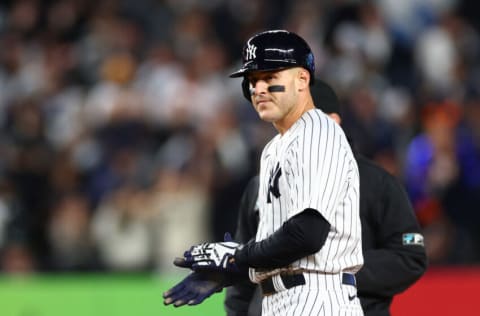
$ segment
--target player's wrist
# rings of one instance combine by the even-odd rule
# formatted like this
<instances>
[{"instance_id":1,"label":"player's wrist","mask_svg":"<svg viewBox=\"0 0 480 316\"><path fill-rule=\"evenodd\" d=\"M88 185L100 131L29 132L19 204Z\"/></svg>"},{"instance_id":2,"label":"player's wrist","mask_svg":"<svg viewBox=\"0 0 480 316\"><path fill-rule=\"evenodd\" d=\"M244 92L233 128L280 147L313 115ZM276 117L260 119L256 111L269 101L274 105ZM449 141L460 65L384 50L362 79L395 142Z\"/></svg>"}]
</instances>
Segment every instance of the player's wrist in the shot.
<instances>
[{"instance_id":1,"label":"player's wrist","mask_svg":"<svg viewBox=\"0 0 480 316\"><path fill-rule=\"evenodd\" d=\"M248 244L244 245L240 245L236 250L232 258L231 258L234 263L240 268L238 269L248 269Z\"/></svg>"}]
</instances>

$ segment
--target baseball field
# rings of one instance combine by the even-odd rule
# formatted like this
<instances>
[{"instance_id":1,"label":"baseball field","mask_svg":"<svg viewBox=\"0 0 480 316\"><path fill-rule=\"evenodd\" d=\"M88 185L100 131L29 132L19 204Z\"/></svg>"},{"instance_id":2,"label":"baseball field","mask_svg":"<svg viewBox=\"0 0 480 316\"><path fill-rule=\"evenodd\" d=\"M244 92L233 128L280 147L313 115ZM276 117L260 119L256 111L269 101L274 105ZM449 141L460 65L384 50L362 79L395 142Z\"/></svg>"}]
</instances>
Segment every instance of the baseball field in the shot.
<instances>
[{"instance_id":1,"label":"baseball field","mask_svg":"<svg viewBox=\"0 0 480 316\"><path fill-rule=\"evenodd\" d=\"M161 278L149 276L127 275L43 275L39 276L5 277L0 278L0 315L5 316L103 316L162 315L182 316L199 315L224 315L222 304L223 293L219 293L199 306L178 308L163 306L162 293L181 277Z\"/></svg>"},{"instance_id":2,"label":"baseball field","mask_svg":"<svg viewBox=\"0 0 480 316\"><path fill-rule=\"evenodd\" d=\"M177 308L163 305L162 293L180 280L182 276L122 275L93 274L56 275L10 276L0 277L0 316L139 316L152 315L185 316L215 316L225 315L223 308L224 293L217 293L199 306ZM407 316L428 315L442 316L463 315L478 315L476 297L480 290L480 269L471 267L444 268L436 267L427 270L426 274L408 290L395 298L392 308L392 316Z\"/></svg>"}]
</instances>

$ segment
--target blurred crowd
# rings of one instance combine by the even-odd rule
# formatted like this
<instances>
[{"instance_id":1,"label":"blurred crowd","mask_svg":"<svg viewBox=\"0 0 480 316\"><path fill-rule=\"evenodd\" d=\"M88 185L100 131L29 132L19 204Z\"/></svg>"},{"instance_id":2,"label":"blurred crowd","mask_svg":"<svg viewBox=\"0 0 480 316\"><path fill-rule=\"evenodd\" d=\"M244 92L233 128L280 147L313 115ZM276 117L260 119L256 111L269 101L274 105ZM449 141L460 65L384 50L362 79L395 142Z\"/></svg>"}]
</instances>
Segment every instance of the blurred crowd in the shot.
<instances>
[{"instance_id":1,"label":"blurred crowd","mask_svg":"<svg viewBox=\"0 0 480 316\"><path fill-rule=\"evenodd\" d=\"M241 94L240 79L228 79L228 74L239 65L243 42L257 31L282 27L300 34L310 43L316 58L316 75L333 86L341 99L344 127L357 151L377 161L404 183L422 227L431 264L480 264L480 123L480 21L474 1L446 0L305 1L273 0L13 0L0 2L0 270L5 273L59 271L173 271L172 259L193 244L209 240L221 240L225 231L235 231L238 204L247 181L257 172L261 148L275 132L270 124L262 122Z\"/></svg>"}]
</instances>

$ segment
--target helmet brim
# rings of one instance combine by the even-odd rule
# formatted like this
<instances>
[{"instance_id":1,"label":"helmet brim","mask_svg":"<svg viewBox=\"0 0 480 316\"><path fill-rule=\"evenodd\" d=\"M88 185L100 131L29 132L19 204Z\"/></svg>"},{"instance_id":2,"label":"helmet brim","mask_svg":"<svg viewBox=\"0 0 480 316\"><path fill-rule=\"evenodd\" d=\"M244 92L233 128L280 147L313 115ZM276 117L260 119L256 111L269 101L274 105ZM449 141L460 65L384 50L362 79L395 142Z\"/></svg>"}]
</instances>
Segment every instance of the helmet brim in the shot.
<instances>
[{"instance_id":1,"label":"helmet brim","mask_svg":"<svg viewBox=\"0 0 480 316\"><path fill-rule=\"evenodd\" d=\"M260 65L254 63L250 63L243 65L243 67L229 75L230 79L231 78L241 77L246 75L251 72L257 72L278 71L283 70L288 68L299 67L304 67L295 63L280 61L270 61L268 62L264 62Z\"/></svg>"},{"instance_id":2,"label":"helmet brim","mask_svg":"<svg viewBox=\"0 0 480 316\"><path fill-rule=\"evenodd\" d=\"M247 74L249 70L250 69L243 67L242 68L234 72L229 75L230 78L236 78L245 76L246 72Z\"/></svg>"},{"instance_id":3,"label":"helmet brim","mask_svg":"<svg viewBox=\"0 0 480 316\"><path fill-rule=\"evenodd\" d=\"M301 67L304 68L303 66L299 65L283 65L283 67L279 67L277 64L270 67L259 69L251 69L254 67L243 67L236 71L230 74L229 77L232 78L244 77L251 72L261 72L276 71L280 71L289 68L297 67ZM311 73L310 81L310 85L313 85L316 81L314 76ZM309 70L305 68L307 71Z\"/></svg>"}]
</instances>

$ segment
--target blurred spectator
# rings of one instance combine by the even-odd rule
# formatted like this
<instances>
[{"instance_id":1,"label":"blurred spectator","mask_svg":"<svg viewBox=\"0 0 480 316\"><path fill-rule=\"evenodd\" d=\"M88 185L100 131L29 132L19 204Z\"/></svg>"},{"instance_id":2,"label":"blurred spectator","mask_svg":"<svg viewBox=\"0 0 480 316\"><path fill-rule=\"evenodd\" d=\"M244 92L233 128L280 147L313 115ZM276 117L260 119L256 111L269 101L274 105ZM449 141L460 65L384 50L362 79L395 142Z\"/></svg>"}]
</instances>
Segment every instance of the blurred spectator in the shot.
<instances>
[{"instance_id":1,"label":"blurred spectator","mask_svg":"<svg viewBox=\"0 0 480 316\"><path fill-rule=\"evenodd\" d=\"M455 69L457 58L458 58L453 39L443 26L439 25L430 28L420 35L417 44L416 50L417 66L420 70L421 74L426 85L433 91L441 91L451 87L454 82L455 76Z\"/></svg>"},{"instance_id":2,"label":"blurred spectator","mask_svg":"<svg viewBox=\"0 0 480 316\"><path fill-rule=\"evenodd\" d=\"M432 263L480 263L480 213L476 210L480 197L480 60L479 11L469 1L455 0L306 1L276 0L153 1L149 0L0 1L0 45L5 48L0 53L0 244L4 246L3 266L6 271L82 270L100 267L108 271L170 270L172 257L197 240L221 239L226 230L233 231L239 199L247 178L258 170L260 150L274 132L272 127L257 120L255 111L242 95L239 80L226 80L228 72L235 67L244 39L257 31L272 28L287 28L308 39L316 55L316 74L332 84L346 107L344 123L360 152L371 157L405 182L426 235Z\"/></svg>"},{"instance_id":3,"label":"blurred spectator","mask_svg":"<svg viewBox=\"0 0 480 316\"><path fill-rule=\"evenodd\" d=\"M379 99L374 90L366 86L358 85L352 92L349 99L346 103L347 108L344 112L343 116L345 117L343 125L348 135L352 135L353 143L357 150L373 160L377 154L392 147L393 133L393 129L392 124L384 120L379 114L378 105L379 107Z\"/></svg>"},{"instance_id":4,"label":"blurred spectator","mask_svg":"<svg viewBox=\"0 0 480 316\"><path fill-rule=\"evenodd\" d=\"M211 188L212 192L211 219L211 226L214 240L223 240L225 232L231 233L235 230L239 204L238 203L243 191L241 189L247 185L248 181L255 171L250 161L250 152L246 139L239 126L239 122L227 106L225 108L217 112L215 119L211 120L203 129L205 134L207 134L212 146L213 162Z\"/></svg>"},{"instance_id":5,"label":"blurred spectator","mask_svg":"<svg viewBox=\"0 0 480 316\"><path fill-rule=\"evenodd\" d=\"M102 80L92 87L86 98L84 113L86 121L92 128L100 128L110 123L120 120L139 119L142 113L142 105L141 100L138 94L131 86L137 66L135 60L131 54L125 53L117 53L109 56L103 63L100 70Z\"/></svg>"},{"instance_id":6,"label":"blurred spectator","mask_svg":"<svg viewBox=\"0 0 480 316\"><path fill-rule=\"evenodd\" d=\"M473 143L470 135L462 132L459 128L461 116L461 108L456 104L449 102L427 104L422 112L422 121L423 133L413 138L408 150L405 167L407 188L417 213L418 218L422 226L427 227L431 225L439 226L438 222L449 221L455 226L453 234L448 234L450 240L443 240L451 245L438 248L449 248L451 252L443 250L441 256L430 250L429 245L433 246L434 242L429 243L429 234L426 234L426 248L432 262L446 262L460 260L467 262L477 260L477 254L472 250L476 228L472 229L470 221L480 219L476 213L475 201L477 201L480 190L480 156ZM451 258L452 252L459 249L463 251L455 254L457 258ZM441 234L446 234L449 224L440 226L445 228Z\"/></svg>"},{"instance_id":7,"label":"blurred spectator","mask_svg":"<svg viewBox=\"0 0 480 316\"><path fill-rule=\"evenodd\" d=\"M48 250L45 234L46 228L46 222L50 200L51 190L49 176L55 154L45 136L45 122L38 99L28 98L12 105L9 115L9 121L6 132L12 142L10 155L7 168L7 174L18 200L22 223L19 223L25 231L26 237L34 254L40 257L39 261L44 263L44 257Z\"/></svg>"},{"instance_id":8,"label":"blurred spectator","mask_svg":"<svg viewBox=\"0 0 480 316\"><path fill-rule=\"evenodd\" d=\"M22 242L14 242L9 243L2 249L1 253L0 272L7 274L15 274L21 275L30 274L37 271L36 268L35 256L26 244Z\"/></svg>"},{"instance_id":9,"label":"blurred spectator","mask_svg":"<svg viewBox=\"0 0 480 316\"><path fill-rule=\"evenodd\" d=\"M146 208L145 199L145 193L131 185L127 185L118 189L110 194L101 202L92 219L92 237L96 244L100 261L103 267L108 270L124 272L140 271L144 271L152 266L153 254L152 235L149 215Z\"/></svg>"},{"instance_id":10,"label":"blurred spectator","mask_svg":"<svg viewBox=\"0 0 480 316\"><path fill-rule=\"evenodd\" d=\"M167 274L177 272L171 261L179 255L179 249L187 249L192 245L212 238L208 232L209 224L209 215L208 208L210 203L207 190L200 181L199 175L192 170L185 170L183 171L167 168L160 170L155 178L150 195L148 208L151 213L154 230L154 250L156 267L159 272Z\"/></svg>"},{"instance_id":11,"label":"blurred spectator","mask_svg":"<svg viewBox=\"0 0 480 316\"><path fill-rule=\"evenodd\" d=\"M50 256L51 260L50 265L54 270L67 271L75 271L92 269L95 267L94 260L93 244L90 235L89 224L90 226L90 211L88 201L85 197L78 194L67 194L59 199L59 200L53 207L53 211L51 215L48 227L49 247L51 251Z\"/></svg>"},{"instance_id":12,"label":"blurred spectator","mask_svg":"<svg viewBox=\"0 0 480 316\"><path fill-rule=\"evenodd\" d=\"M13 217L13 212L11 202L11 194L6 187L6 184L0 182L0 249L2 249L7 240L8 236L8 229Z\"/></svg>"},{"instance_id":13,"label":"blurred spectator","mask_svg":"<svg viewBox=\"0 0 480 316\"><path fill-rule=\"evenodd\" d=\"M411 138L416 134L416 122L415 109L412 97L405 88L392 86L383 90L380 94L378 102L378 116L391 127L391 145L388 145L375 154L375 160L392 174L400 178L402 177L404 163L403 159Z\"/></svg>"},{"instance_id":14,"label":"blurred spectator","mask_svg":"<svg viewBox=\"0 0 480 316\"><path fill-rule=\"evenodd\" d=\"M10 11L7 20L7 28L11 29L26 36L31 35L34 31L40 21L40 16L41 6L39 2L34 0L22 0L20 1L13 1L11 4Z\"/></svg>"},{"instance_id":15,"label":"blurred spectator","mask_svg":"<svg viewBox=\"0 0 480 316\"><path fill-rule=\"evenodd\" d=\"M150 49L146 57L139 66L136 81L136 88L141 92L145 106L145 115L148 122L156 132L164 133L168 133L168 129L173 128L179 125L183 125L188 121L188 117L183 115L181 105L177 99L181 97L185 76L184 68L173 52L172 48L165 43L160 43ZM167 135L161 135L163 139Z\"/></svg>"}]
</instances>

